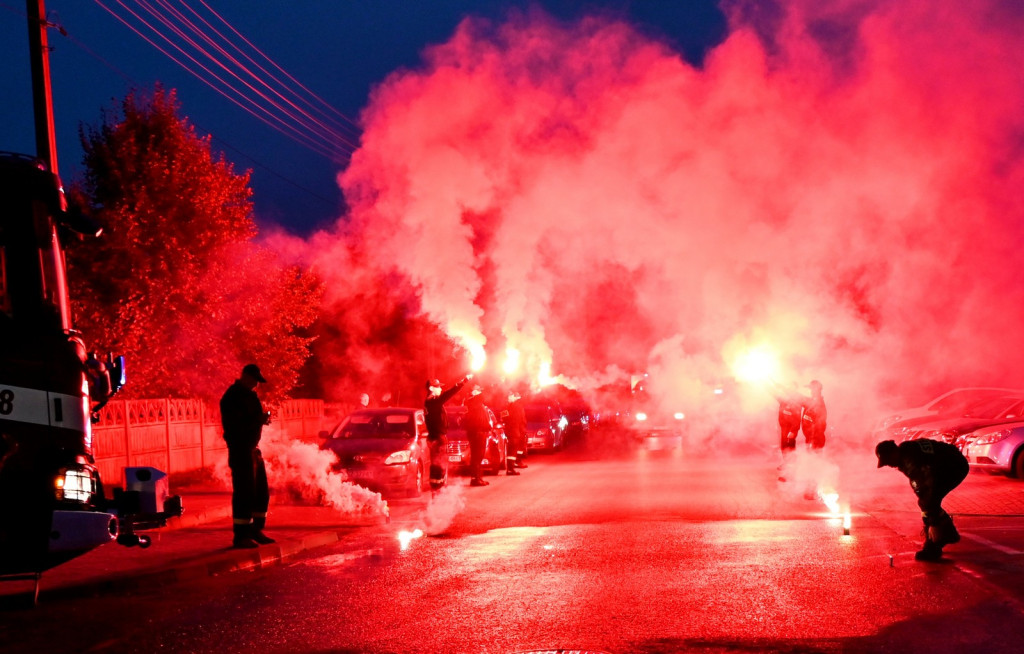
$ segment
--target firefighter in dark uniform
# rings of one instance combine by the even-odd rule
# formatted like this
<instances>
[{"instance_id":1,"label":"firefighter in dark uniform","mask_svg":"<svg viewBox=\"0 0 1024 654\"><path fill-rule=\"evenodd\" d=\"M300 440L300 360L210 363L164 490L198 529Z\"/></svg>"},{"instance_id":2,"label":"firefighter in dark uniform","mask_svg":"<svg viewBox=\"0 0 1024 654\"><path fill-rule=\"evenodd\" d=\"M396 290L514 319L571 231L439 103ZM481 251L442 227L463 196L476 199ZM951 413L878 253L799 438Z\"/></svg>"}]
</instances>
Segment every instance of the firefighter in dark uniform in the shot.
<instances>
[{"instance_id":1,"label":"firefighter in dark uniform","mask_svg":"<svg viewBox=\"0 0 1024 654\"><path fill-rule=\"evenodd\" d=\"M941 559L943 546L958 542L960 537L949 514L941 507L941 503L947 494L965 479L969 471L969 462L954 445L930 439L904 441L898 445L892 440L879 442L875 449L879 468L885 466L894 467L908 477L911 486L918 499L918 504L922 512L924 544L922 549L915 554L916 560L931 561Z\"/></svg>"},{"instance_id":2,"label":"firefighter in dark uniform","mask_svg":"<svg viewBox=\"0 0 1024 654\"><path fill-rule=\"evenodd\" d=\"M820 381L814 380L808 385L812 394L810 398L805 400L803 408L802 427L806 443L811 450L819 450L824 447L827 422L827 412L822 393L822 385Z\"/></svg>"},{"instance_id":3,"label":"firefighter in dark uniform","mask_svg":"<svg viewBox=\"0 0 1024 654\"><path fill-rule=\"evenodd\" d=\"M276 541L264 534L269 503L269 491L264 460L258 447L262 433L262 427L270 422L270 412L265 412L255 389L258 384L267 382L257 365L249 364L243 367L241 376L229 387L220 400L223 435L228 447L228 460L232 481L233 548L254 548L261 544L269 544Z\"/></svg>"},{"instance_id":4,"label":"firefighter in dark uniform","mask_svg":"<svg viewBox=\"0 0 1024 654\"><path fill-rule=\"evenodd\" d=\"M435 492L445 485L447 478L448 463L447 442L448 418L443 405L458 392L473 375L468 375L447 390L442 391L440 380L436 379L426 382L427 396L424 402L426 427L428 432L428 444L430 451L430 483L432 488Z\"/></svg>"},{"instance_id":5,"label":"firefighter in dark uniform","mask_svg":"<svg viewBox=\"0 0 1024 654\"><path fill-rule=\"evenodd\" d=\"M780 448L784 457L795 450L798 436L801 430L804 400L795 389L795 384L788 389L776 384L773 394L779 404L778 421L780 429Z\"/></svg>"},{"instance_id":6,"label":"firefighter in dark uniform","mask_svg":"<svg viewBox=\"0 0 1024 654\"><path fill-rule=\"evenodd\" d=\"M508 395L508 404L503 414L504 424L508 441L509 451L506 458L506 475L519 475L517 468L526 468L525 458L527 445L526 432L526 421L525 412L520 397L517 393L513 392Z\"/></svg>"},{"instance_id":7,"label":"firefighter in dark uniform","mask_svg":"<svg viewBox=\"0 0 1024 654\"><path fill-rule=\"evenodd\" d=\"M477 384L473 389L470 397L465 403L467 410L464 425L466 430L470 448L470 465L472 477L471 486L486 486L490 483L483 479L482 463L491 426L489 415L483 401L482 388Z\"/></svg>"}]
</instances>

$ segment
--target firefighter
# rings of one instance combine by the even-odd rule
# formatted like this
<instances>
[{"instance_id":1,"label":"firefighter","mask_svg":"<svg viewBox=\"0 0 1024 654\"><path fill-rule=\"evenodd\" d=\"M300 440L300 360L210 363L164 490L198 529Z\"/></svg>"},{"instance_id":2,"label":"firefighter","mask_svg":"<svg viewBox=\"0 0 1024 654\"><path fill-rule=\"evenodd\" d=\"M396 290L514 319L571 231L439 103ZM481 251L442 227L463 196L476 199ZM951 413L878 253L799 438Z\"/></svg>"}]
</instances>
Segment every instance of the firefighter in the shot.
<instances>
[{"instance_id":1,"label":"firefighter","mask_svg":"<svg viewBox=\"0 0 1024 654\"><path fill-rule=\"evenodd\" d=\"M778 421L780 429L780 448L783 460L782 464L778 468L779 472L778 481L787 481L785 468L790 457L796 449L797 438L801 430L804 400L797 390L794 383L788 389L779 384L774 384L773 394L779 404Z\"/></svg>"},{"instance_id":2,"label":"firefighter","mask_svg":"<svg viewBox=\"0 0 1024 654\"><path fill-rule=\"evenodd\" d=\"M270 423L270 412L265 411L255 389L259 383L267 383L257 364L249 364L243 367L241 376L229 387L220 400L223 435L228 447L228 460L232 481L233 548L254 548L261 544L269 544L276 541L264 534L269 503L269 490L264 461L258 446L261 438L263 426Z\"/></svg>"},{"instance_id":3,"label":"firefighter","mask_svg":"<svg viewBox=\"0 0 1024 654\"><path fill-rule=\"evenodd\" d=\"M887 466L896 468L908 478L922 512L924 545L915 555L915 559L923 561L933 561L941 559L943 546L958 542L960 537L949 514L941 507L941 503L947 494L965 479L969 471L969 462L955 446L944 442L928 439L904 441L898 445L892 439L878 443L875 450L879 467Z\"/></svg>"},{"instance_id":4,"label":"firefighter","mask_svg":"<svg viewBox=\"0 0 1024 654\"><path fill-rule=\"evenodd\" d=\"M520 475L516 468L526 468L525 458L527 442L526 437L526 422L525 413L518 393L512 392L508 396L508 404L503 415L508 443L509 452L506 458L506 475Z\"/></svg>"},{"instance_id":5,"label":"firefighter","mask_svg":"<svg viewBox=\"0 0 1024 654\"><path fill-rule=\"evenodd\" d=\"M817 380L812 380L807 387L811 390L811 398L805 398L803 407L802 428L807 446L812 450L820 450L824 447L827 422L827 412L822 393L822 383Z\"/></svg>"},{"instance_id":6,"label":"firefighter","mask_svg":"<svg viewBox=\"0 0 1024 654\"><path fill-rule=\"evenodd\" d=\"M425 418L428 434L428 445L430 449L430 482L432 490L436 491L445 485L447 477L448 460L447 456L447 440L448 418L443 405L450 399L472 378L471 373L447 390L442 391L441 381L437 379L431 380L426 383L427 395L424 402Z\"/></svg>"},{"instance_id":7,"label":"firefighter","mask_svg":"<svg viewBox=\"0 0 1024 654\"><path fill-rule=\"evenodd\" d=\"M482 389L479 385L475 385L469 398L466 402L467 412L464 423L469 441L472 479L470 485L476 487L490 485L482 476L482 463L485 453L489 433L492 426L483 400Z\"/></svg>"},{"instance_id":8,"label":"firefighter","mask_svg":"<svg viewBox=\"0 0 1024 654\"><path fill-rule=\"evenodd\" d=\"M780 448L784 458L795 449L797 438L801 430L804 400L795 389L795 384L791 384L791 388L787 389L778 384L773 393L779 404L778 421L780 429Z\"/></svg>"}]
</instances>

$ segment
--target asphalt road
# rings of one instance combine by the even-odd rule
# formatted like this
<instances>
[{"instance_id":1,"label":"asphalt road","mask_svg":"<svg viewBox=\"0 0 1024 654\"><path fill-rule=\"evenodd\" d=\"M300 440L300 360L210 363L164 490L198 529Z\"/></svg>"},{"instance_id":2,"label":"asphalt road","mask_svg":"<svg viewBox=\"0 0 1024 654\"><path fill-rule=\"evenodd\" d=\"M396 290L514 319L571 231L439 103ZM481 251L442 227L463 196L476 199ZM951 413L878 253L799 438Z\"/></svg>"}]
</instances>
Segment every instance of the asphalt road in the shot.
<instances>
[{"instance_id":1,"label":"asphalt road","mask_svg":"<svg viewBox=\"0 0 1024 654\"><path fill-rule=\"evenodd\" d=\"M754 453L742 459L696 458L685 452L624 451L607 460L582 450L535 457L520 477L492 477L488 488L469 488L458 482L442 498L394 501L390 525L361 528L339 543L305 553L282 566L185 582L152 591L62 599L31 610L7 611L0 620L17 621L16 641L3 646L3 652L515 652L565 649L610 652L1019 652L1024 634L1024 482L974 474L946 500L964 538L938 563L915 562L921 521L905 479L892 469L875 469L873 457L855 448L804 462L782 483L773 452ZM816 492L836 491L841 508L852 514L849 534ZM442 532L402 542L398 533L418 528Z\"/></svg>"}]
</instances>

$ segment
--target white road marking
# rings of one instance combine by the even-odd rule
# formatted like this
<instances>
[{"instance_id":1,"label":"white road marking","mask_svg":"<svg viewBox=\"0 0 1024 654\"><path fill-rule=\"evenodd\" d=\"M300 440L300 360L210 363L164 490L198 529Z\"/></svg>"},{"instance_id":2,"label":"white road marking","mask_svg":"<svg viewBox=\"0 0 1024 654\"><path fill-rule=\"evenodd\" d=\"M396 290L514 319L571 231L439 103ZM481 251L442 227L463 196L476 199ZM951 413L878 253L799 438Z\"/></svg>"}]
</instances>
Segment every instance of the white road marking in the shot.
<instances>
[{"instance_id":1,"label":"white road marking","mask_svg":"<svg viewBox=\"0 0 1024 654\"><path fill-rule=\"evenodd\" d=\"M982 537L974 534L962 533L963 536L973 541L1009 555L1017 555L1024 554L1024 552L1008 547L1004 546Z\"/></svg>"}]
</instances>

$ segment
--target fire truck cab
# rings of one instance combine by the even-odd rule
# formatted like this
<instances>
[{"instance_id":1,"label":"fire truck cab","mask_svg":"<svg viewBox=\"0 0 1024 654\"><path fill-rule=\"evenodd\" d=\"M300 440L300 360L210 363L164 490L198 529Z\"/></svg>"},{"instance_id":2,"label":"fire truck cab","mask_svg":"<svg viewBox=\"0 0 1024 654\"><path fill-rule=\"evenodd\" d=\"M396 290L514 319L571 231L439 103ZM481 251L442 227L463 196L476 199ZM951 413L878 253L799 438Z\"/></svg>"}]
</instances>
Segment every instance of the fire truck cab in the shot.
<instances>
[{"instance_id":1,"label":"fire truck cab","mask_svg":"<svg viewBox=\"0 0 1024 654\"><path fill-rule=\"evenodd\" d=\"M148 539L134 533L134 529L162 525L168 517L181 514L180 500L171 497L154 515L139 516L117 505L139 504L138 498L122 492L115 503L107 498L93 457L91 417L124 383L124 359L107 356L104 361L89 353L81 335L72 327L62 239L73 233L96 236L100 231L88 220L68 209L60 180L39 161L26 155L0 152L0 432L0 578L34 576L37 582L41 572L117 538L122 544L148 546Z\"/></svg>"}]
</instances>

